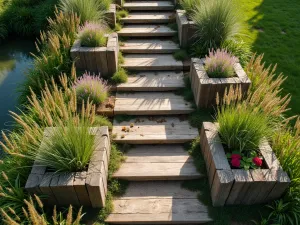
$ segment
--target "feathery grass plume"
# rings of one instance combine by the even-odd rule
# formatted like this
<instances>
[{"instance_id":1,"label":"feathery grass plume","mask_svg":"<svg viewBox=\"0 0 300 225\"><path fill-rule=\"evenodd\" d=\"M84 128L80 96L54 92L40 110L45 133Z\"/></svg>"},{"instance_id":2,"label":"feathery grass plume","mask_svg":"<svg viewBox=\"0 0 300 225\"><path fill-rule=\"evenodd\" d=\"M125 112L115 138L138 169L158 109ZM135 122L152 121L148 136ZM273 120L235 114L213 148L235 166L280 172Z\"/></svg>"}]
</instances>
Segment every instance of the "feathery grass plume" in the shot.
<instances>
[{"instance_id":1,"label":"feathery grass plume","mask_svg":"<svg viewBox=\"0 0 300 225\"><path fill-rule=\"evenodd\" d=\"M86 72L87 73L84 73L82 77L78 78L75 82L73 87L74 87L76 91L76 95L79 103L83 102L82 101L86 102L91 101L95 104L99 104L103 103L106 99L108 95L108 90L109 88L106 81L100 78L100 74L99 76L93 76Z\"/></svg>"},{"instance_id":2,"label":"feathery grass plume","mask_svg":"<svg viewBox=\"0 0 300 225\"><path fill-rule=\"evenodd\" d=\"M45 87L45 83L51 83L51 79L54 78L55 82L59 84L59 78L62 73L65 73L69 75L69 80L73 83L72 69L73 63L70 57L70 49L76 37L79 24L79 18L73 13L65 13L56 11L54 19L49 19L49 32L42 32L40 38L36 43L38 54L34 55L34 67L27 72L25 81L19 91L21 92L19 101L22 103L27 103L27 96L30 96L32 91L39 96L40 91Z\"/></svg>"},{"instance_id":3,"label":"feathery grass plume","mask_svg":"<svg viewBox=\"0 0 300 225\"><path fill-rule=\"evenodd\" d=\"M106 47L107 41L107 37L104 35L107 33L108 29L106 25L98 23L92 22L86 22L79 30L78 35L81 45L81 46L88 47Z\"/></svg>"},{"instance_id":4,"label":"feathery grass plume","mask_svg":"<svg viewBox=\"0 0 300 225\"><path fill-rule=\"evenodd\" d=\"M193 12L195 8L195 7L200 5L201 3L201 1L199 0L180 0L179 3L179 5L186 11L186 15L190 20L192 17Z\"/></svg>"},{"instance_id":5,"label":"feathery grass plume","mask_svg":"<svg viewBox=\"0 0 300 225\"><path fill-rule=\"evenodd\" d=\"M80 16L81 24L83 24L88 21L104 21L105 17L105 13L109 8L110 3L111 5L111 0L62 0L64 1L60 1L59 8L64 12L70 13L73 12Z\"/></svg>"},{"instance_id":6,"label":"feathery grass plume","mask_svg":"<svg viewBox=\"0 0 300 225\"><path fill-rule=\"evenodd\" d=\"M236 62L237 64L238 60L238 59L230 54L227 50L221 49L217 49L216 51L212 50L209 51L209 55L205 57L205 68L207 73L209 77L214 78L226 78L235 76L235 72L234 67Z\"/></svg>"},{"instance_id":7,"label":"feathery grass plume","mask_svg":"<svg viewBox=\"0 0 300 225\"><path fill-rule=\"evenodd\" d=\"M192 15L192 18L195 23L196 32L196 36L197 40L195 44L201 46L201 47L205 53L209 49L216 49L221 47L222 42L234 39L241 34L241 22L238 11L232 0L212 0L208 1L201 1L201 4L195 5L196 9Z\"/></svg>"}]
</instances>

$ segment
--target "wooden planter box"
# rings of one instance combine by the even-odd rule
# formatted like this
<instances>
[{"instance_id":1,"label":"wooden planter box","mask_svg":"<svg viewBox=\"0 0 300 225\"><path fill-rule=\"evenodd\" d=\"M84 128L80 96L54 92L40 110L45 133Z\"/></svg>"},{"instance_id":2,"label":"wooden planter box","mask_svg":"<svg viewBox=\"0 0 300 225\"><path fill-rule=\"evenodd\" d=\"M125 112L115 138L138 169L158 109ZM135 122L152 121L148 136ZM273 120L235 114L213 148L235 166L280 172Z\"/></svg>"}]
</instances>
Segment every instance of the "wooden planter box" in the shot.
<instances>
[{"instance_id":1,"label":"wooden planter box","mask_svg":"<svg viewBox=\"0 0 300 225\"><path fill-rule=\"evenodd\" d=\"M82 47L80 41L81 40L76 40L73 45L71 49L71 56L75 63L77 69L89 71L93 73L100 73L102 77L107 78L111 76L117 71L118 65L118 51L119 53L118 37L117 33L113 33L108 36L107 47Z\"/></svg>"},{"instance_id":2,"label":"wooden planter box","mask_svg":"<svg viewBox=\"0 0 300 225\"><path fill-rule=\"evenodd\" d=\"M45 204L50 205L69 206L70 204L76 206L82 206L97 208L104 207L107 193L107 186L108 166L110 155L110 143L108 127L105 126L101 127L94 127L90 129L91 135L95 135L95 148L87 170L83 172L63 173L59 173L49 172L46 167L41 165L35 161L26 183L25 188L30 194L35 194L47 196L45 199ZM44 138L48 138L54 128L46 128L44 134Z\"/></svg>"},{"instance_id":3,"label":"wooden planter box","mask_svg":"<svg viewBox=\"0 0 300 225\"><path fill-rule=\"evenodd\" d=\"M115 28L116 24L116 4L110 4L110 8L109 9L105 14L105 18L107 23L112 29Z\"/></svg>"},{"instance_id":4,"label":"wooden planter box","mask_svg":"<svg viewBox=\"0 0 300 225\"><path fill-rule=\"evenodd\" d=\"M195 34L196 30L195 25L193 21L189 21L187 17L186 18L185 10L176 10L176 21L178 28L178 34L180 45L180 47L185 48L189 46L193 41L195 38Z\"/></svg>"},{"instance_id":5,"label":"wooden planter box","mask_svg":"<svg viewBox=\"0 0 300 225\"><path fill-rule=\"evenodd\" d=\"M231 169L231 168L226 157L224 149L220 141L217 130L217 126L213 123L209 122L204 122L200 134L200 141L201 149L206 165L211 191L212 202L214 206L235 205L248 205L264 203L281 197L290 184L290 180L286 172L283 171L281 166L270 146L267 141L264 141L259 148L265 162L267 169L246 170L240 169Z\"/></svg>"},{"instance_id":6,"label":"wooden planter box","mask_svg":"<svg viewBox=\"0 0 300 225\"><path fill-rule=\"evenodd\" d=\"M200 108L208 108L214 106L216 103L216 97L218 92L220 98L222 100L226 87L228 91L231 85L234 89L235 88L240 85L242 95L246 94L250 86L251 82L240 64L241 63L236 63L234 69L235 69L236 77L228 78L209 78L206 72L204 67L205 59L193 58L191 60L190 74L189 75L191 83L191 87L193 92L196 105Z\"/></svg>"}]
</instances>

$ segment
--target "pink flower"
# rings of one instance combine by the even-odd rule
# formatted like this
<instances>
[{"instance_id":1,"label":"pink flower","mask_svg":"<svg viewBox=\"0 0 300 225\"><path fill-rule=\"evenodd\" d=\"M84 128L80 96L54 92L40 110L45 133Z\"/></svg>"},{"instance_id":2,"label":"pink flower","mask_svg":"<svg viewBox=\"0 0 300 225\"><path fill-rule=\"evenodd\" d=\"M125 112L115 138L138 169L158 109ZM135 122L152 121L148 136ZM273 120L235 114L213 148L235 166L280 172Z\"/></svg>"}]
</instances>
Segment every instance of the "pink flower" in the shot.
<instances>
[{"instance_id":1,"label":"pink flower","mask_svg":"<svg viewBox=\"0 0 300 225\"><path fill-rule=\"evenodd\" d=\"M261 159L258 157L254 157L253 160L252 160L255 165L261 167L262 165L262 159Z\"/></svg>"},{"instance_id":2,"label":"pink flower","mask_svg":"<svg viewBox=\"0 0 300 225\"><path fill-rule=\"evenodd\" d=\"M242 159L242 156L239 154L232 154L231 157L232 159L237 158L238 159Z\"/></svg>"},{"instance_id":3,"label":"pink flower","mask_svg":"<svg viewBox=\"0 0 300 225\"><path fill-rule=\"evenodd\" d=\"M236 158L232 158L231 163L232 166L237 167L239 168L241 163L240 164L240 159Z\"/></svg>"}]
</instances>

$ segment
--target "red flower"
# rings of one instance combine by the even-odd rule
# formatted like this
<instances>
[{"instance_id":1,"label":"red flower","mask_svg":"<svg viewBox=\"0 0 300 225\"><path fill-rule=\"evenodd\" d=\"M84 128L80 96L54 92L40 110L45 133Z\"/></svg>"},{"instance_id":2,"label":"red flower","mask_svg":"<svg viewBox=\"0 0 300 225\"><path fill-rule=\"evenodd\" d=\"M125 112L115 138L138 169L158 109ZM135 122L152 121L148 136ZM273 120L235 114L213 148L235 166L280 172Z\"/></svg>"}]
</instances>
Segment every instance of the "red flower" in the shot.
<instances>
[{"instance_id":1,"label":"red flower","mask_svg":"<svg viewBox=\"0 0 300 225\"><path fill-rule=\"evenodd\" d=\"M262 165L262 159L261 159L258 157L254 157L253 160L252 160L255 165L261 167Z\"/></svg>"},{"instance_id":2,"label":"red flower","mask_svg":"<svg viewBox=\"0 0 300 225\"><path fill-rule=\"evenodd\" d=\"M240 167L240 163L241 165L240 160L239 158L232 158L231 163L232 166L236 167Z\"/></svg>"},{"instance_id":3,"label":"red flower","mask_svg":"<svg viewBox=\"0 0 300 225\"><path fill-rule=\"evenodd\" d=\"M234 158L238 159L242 159L242 156L239 154L232 154L231 157L232 159L236 159Z\"/></svg>"}]
</instances>

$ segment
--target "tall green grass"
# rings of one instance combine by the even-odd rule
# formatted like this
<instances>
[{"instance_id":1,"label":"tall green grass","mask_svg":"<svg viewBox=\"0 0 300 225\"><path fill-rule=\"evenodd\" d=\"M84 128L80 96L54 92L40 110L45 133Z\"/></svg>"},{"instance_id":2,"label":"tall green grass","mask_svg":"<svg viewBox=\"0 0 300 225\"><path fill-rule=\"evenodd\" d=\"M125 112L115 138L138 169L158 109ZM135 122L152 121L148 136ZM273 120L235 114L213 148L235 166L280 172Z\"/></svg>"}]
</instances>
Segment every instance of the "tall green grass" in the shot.
<instances>
[{"instance_id":1,"label":"tall green grass","mask_svg":"<svg viewBox=\"0 0 300 225\"><path fill-rule=\"evenodd\" d=\"M186 15L190 20L192 17L193 12L195 8L195 7L199 6L201 3L201 1L199 0L180 0L179 3L179 5L186 11Z\"/></svg>"},{"instance_id":2,"label":"tall green grass","mask_svg":"<svg viewBox=\"0 0 300 225\"><path fill-rule=\"evenodd\" d=\"M109 0L61 0L59 6L59 8L65 12L71 13L72 12L77 14L80 18L81 24L83 24L88 21L93 21L95 22L104 21L105 17L105 13L109 8L111 1Z\"/></svg>"},{"instance_id":3,"label":"tall green grass","mask_svg":"<svg viewBox=\"0 0 300 225\"><path fill-rule=\"evenodd\" d=\"M270 139L272 133L272 129L269 123L268 117L262 113L257 109L253 107L247 106L245 103L240 105L224 105L219 108L216 120L219 124L218 130L222 143L226 145L230 151L237 151L246 154L252 151L257 151L260 143L264 138Z\"/></svg>"},{"instance_id":4,"label":"tall green grass","mask_svg":"<svg viewBox=\"0 0 300 225\"><path fill-rule=\"evenodd\" d=\"M90 134L90 122L80 122L79 124L75 124L71 121L64 127L59 127L53 128L54 130L49 132L49 137L43 139L43 141L39 150L32 149L32 153L27 156L37 161L41 164L53 169L57 172L75 172L82 171L86 170L92 154L94 149L94 142L95 136Z\"/></svg>"},{"instance_id":5,"label":"tall green grass","mask_svg":"<svg viewBox=\"0 0 300 225\"><path fill-rule=\"evenodd\" d=\"M212 0L208 1L201 1L201 4L194 6L195 8L192 18L195 23L196 33L196 44L200 46L205 53L208 49L215 49L220 48L223 42L229 40L234 39L241 34L241 21L238 13L238 9L234 6L233 0Z\"/></svg>"}]
</instances>

